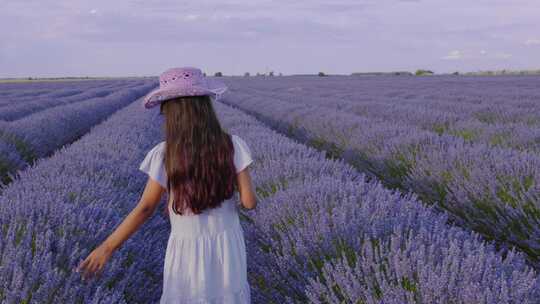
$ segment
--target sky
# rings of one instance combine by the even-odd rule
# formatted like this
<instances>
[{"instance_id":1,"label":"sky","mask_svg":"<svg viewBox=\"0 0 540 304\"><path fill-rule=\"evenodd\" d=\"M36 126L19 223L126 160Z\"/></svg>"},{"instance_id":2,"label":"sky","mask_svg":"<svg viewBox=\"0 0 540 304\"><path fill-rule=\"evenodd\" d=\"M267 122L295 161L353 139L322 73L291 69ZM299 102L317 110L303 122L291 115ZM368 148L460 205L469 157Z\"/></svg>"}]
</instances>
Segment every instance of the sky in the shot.
<instances>
[{"instance_id":1,"label":"sky","mask_svg":"<svg viewBox=\"0 0 540 304\"><path fill-rule=\"evenodd\" d=\"M67 0L0 0L0 77L125 76L156 76L170 67L195 66L210 74L220 71L225 75L242 75L246 72L254 73L313 74L321 71L328 74L348 74L355 72L431 70L440 73L506 69L511 70L540 69L540 0L534 0L308 0L199 0L195 1L151 0L95 0L89 1Z\"/></svg>"}]
</instances>

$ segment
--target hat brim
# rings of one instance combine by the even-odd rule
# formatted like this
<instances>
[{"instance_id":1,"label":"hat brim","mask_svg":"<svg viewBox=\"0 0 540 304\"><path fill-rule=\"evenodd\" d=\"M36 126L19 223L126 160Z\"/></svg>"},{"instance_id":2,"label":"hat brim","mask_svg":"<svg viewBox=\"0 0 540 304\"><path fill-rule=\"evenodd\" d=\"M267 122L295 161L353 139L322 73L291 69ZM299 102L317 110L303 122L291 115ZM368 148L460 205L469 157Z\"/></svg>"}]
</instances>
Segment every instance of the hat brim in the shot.
<instances>
[{"instance_id":1,"label":"hat brim","mask_svg":"<svg viewBox=\"0 0 540 304\"><path fill-rule=\"evenodd\" d=\"M152 91L147 94L143 100L143 104L145 108L151 108L158 105L162 102L175 98L185 96L215 96L219 95L223 93L227 90L227 86L223 82L216 80L207 80L206 83L207 83L206 87L198 86L175 87L169 88L159 88Z\"/></svg>"}]
</instances>

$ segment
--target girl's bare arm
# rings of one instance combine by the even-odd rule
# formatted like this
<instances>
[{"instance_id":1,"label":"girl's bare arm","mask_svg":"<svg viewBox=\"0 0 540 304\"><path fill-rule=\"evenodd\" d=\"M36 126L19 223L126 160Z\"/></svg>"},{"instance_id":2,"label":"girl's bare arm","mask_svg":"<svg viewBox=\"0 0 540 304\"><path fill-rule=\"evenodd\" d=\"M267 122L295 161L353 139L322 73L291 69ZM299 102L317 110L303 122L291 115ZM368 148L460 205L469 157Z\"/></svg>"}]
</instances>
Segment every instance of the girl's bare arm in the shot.
<instances>
[{"instance_id":1,"label":"girl's bare arm","mask_svg":"<svg viewBox=\"0 0 540 304\"><path fill-rule=\"evenodd\" d=\"M256 207L257 203L257 199L256 195L249 172L249 170L247 167L241 171L237 175L237 179L240 197L240 201L243 207L247 209L252 209Z\"/></svg>"},{"instance_id":2,"label":"girl's bare arm","mask_svg":"<svg viewBox=\"0 0 540 304\"><path fill-rule=\"evenodd\" d=\"M84 279L91 277L93 275L101 272L114 251L120 247L122 243L130 237L150 216L154 211L160 201L161 196L165 189L157 182L149 178L142 196L138 204L126 217L110 236L89 254L76 268L76 272L83 272Z\"/></svg>"},{"instance_id":3,"label":"girl's bare arm","mask_svg":"<svg viewBox=\"0 0 540 304\"><path fill-rule=\"evenodd\" d=\"M119 248L122 244L125 241L152 215L160 201L162 195L165 190L161 185L149 177L148 180L140 200L136 207L132 210L110 236L104 241L102 245L109 249L112 252Z\"/></svg>"}]
</instances>

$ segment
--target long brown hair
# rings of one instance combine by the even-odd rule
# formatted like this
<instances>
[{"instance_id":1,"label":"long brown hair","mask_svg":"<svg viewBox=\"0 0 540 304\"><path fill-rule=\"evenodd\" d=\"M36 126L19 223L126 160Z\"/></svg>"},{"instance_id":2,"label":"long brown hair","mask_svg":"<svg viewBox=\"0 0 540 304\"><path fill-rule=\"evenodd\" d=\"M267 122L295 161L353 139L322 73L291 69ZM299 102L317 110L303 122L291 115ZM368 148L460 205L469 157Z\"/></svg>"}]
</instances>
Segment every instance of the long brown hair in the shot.
<instances>
[{"instance_id":1,"label":"long brown hair","mask_svg":"<svg viewBox=\"0 0 540 304\"><path fill-rule=\"evenodd\" d=\"M213 108L211 98L207 96L186 96L164 101L160 106L160 113L165 116L164 128L166 141L164 157L165 169L167 173L167 193L172 194L172 208L175 213L182 215L187 208L191 209L194 214L200 214L203 210L220 206L222 201L231 198L235 189L237 188L235 167L233 161L233 145L231 136L223 130Z\"/></svg>"}]
</instances>

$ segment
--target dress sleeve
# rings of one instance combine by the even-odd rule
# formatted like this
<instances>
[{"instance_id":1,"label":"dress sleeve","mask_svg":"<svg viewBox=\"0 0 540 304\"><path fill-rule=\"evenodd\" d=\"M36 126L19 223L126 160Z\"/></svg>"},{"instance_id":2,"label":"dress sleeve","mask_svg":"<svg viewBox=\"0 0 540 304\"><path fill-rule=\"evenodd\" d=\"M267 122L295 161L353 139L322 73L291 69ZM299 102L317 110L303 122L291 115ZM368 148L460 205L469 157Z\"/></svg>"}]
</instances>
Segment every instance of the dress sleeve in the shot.
<instances>
[{"instance_id":1,"label":"dress sleeve","mask_svg":"<svg viewBox=\"0 0 540 304\"><path fill-rule=\"evenodd\" d=\"M156 181L164 188L166 188L167 180L163 159L163 151L160 146L163 146L158 144L148 152L144 159L139 166L139 170L148 174L150 178Z\"/></svg>"},{"instance_id":2,"label":"dress sleeve","mask_svg":"<svg viewBox=\"0 0 540 304\"><path fill-rule=\"evenodd\" d=\"M250 148L248 146L243 139L236 135L232 135L232 139L234 148L234 164L236 169L236 173L240 172L253 162Z\"/></svg>"}]
</instances>

